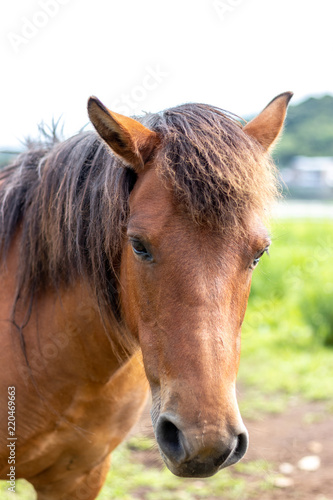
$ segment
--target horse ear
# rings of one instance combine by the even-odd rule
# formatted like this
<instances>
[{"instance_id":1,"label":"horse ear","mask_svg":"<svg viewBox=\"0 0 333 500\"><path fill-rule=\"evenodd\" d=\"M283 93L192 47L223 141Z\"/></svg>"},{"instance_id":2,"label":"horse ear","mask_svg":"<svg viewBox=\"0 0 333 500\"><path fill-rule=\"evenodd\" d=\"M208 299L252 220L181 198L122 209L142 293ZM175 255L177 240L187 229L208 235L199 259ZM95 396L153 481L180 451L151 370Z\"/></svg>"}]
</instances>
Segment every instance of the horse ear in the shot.
<instances>
[{"instance_id":1,"label":"horse ear","mask_svg":"<svg viewBox=\"0 0 333 500\"><path fill-rule=\"evenodd\" d=\"M243 128L244 132L258 141L267 152L272 147L279 136L282 129L286 114L288 104L293 94L292 92L286 92L279 95L272 100L257 117L252 120Z\"/></svg>"},{"instance_id":2,"label":"horse ear","mask_svg":"<svg viewBox=\"0 0 333 500\"><path fill-rule=\"evenodd\" d=\"M158 137L156 133L150 130L137 121L133 119L111 111L106 108L97 97L91 96L88 101L88 111L89 117L99 135L100 135L112 150L137 172L143 170L145 163L151 154L158 141Z\"/></svg>"}]
</instances>

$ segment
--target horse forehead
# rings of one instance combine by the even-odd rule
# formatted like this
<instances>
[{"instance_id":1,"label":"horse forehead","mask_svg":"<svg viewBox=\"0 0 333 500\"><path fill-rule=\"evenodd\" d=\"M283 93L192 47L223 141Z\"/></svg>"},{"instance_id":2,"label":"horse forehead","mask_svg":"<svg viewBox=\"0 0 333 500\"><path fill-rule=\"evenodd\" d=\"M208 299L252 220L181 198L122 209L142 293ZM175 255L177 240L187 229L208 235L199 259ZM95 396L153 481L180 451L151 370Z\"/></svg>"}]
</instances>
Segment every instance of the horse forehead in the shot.
<instances>
[{"instance_id":1,"label":"horse forehead","mask_svg":"<svg viewBox=\"0 0 333 500\"><path fill-rule=\"evenodd\" d=\"M188 240L195 239L201 248L205 247L205 253L212 255L217 249L234 254L240 254L260 249L270 242L269 234L265 225L257 214L249 212L245 222L245 230L242 237L232 238L229 234L224 236L224 232L215 232L204 227L200 227L182 213L176 203L172 185L163 179L155 167L150 167L139 176L129 199L130 207L130 215L129 226L142 232L148 236L157 236L161 235L175 237L185 245Z\"/></svg>"},{"instance_id":2,"label":"horse forehead","mask_svg":"<svg viewBox=\"0 0 333 500\"><path fill-rule=\"evenodd\" d=\"M174 214L175 210L172 194L172 189L168 187L166 182L162 181L159 175L154 168L151 168L147 171L142 173L139 177L130 196L130 209L132 222L144 223L149 225L149 223L155 224L161 224L168 219Z\"/></svg>"}]
</instances>

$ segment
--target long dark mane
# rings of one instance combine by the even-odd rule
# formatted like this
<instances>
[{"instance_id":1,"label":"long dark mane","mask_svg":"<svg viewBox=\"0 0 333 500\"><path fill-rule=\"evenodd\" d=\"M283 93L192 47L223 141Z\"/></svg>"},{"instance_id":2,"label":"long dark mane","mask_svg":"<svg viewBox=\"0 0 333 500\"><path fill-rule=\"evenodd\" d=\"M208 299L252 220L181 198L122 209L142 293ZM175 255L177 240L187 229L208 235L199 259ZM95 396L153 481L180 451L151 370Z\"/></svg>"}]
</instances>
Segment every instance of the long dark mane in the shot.
<instances>
[{"instance_id":1,"label":"long dark mane","mask_svg":"<svg viewBox=\"0 0 333 500\"><path fill-rule=\"evenodd\" d=\"M121 160L114 156L104 142L93 132L85 132L59 143L55 140L49 144L33 144L8 167L0 173L0 252L4 261L15 235L19 235L20 258L17 279L17 292L13 306L13 322L18 301L23 301L27 308L27 320L37 296L50 285L57 290L75 284L78 279L83 279L89 284L98 304L106 329L120 336L125 351L130 349L132 338L122 323L118 292L118 279L121 254L128 215L128 199L137 177L130 168L122 168ZM143 117L140 121L160 134L162 143L155 160L162 178L171 185L177 202L194 223L236 233L244 226L247 212L255 211L261 216L276 194L275 173L270 161L259 145L245 134L239 122L221 110L207 105L188 104ZM21 332L23 325L17 325Z\"/></svg>"}]
</instances>

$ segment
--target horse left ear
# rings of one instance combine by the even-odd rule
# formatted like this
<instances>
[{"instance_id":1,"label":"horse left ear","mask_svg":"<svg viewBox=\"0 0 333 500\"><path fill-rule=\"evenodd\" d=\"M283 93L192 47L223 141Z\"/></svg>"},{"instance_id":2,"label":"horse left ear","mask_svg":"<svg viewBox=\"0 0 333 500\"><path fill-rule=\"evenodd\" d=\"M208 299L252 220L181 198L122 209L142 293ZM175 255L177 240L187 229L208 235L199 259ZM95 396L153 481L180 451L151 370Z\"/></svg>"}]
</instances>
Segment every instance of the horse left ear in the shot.
<instances>
[{"instance_id":1,"label":"horse left ear","mask_svg":"<svg viewBox=\"0 0 333 500\"><path fill-rule=\"evenodd\" d=\"M267 152L272 147L278 138L281 132L285 118L288 104L293 94L292 92L285 92L274 98L264 109L261 113L247 124L243 129L244 132L258 141Z\"/></svg>"},{"instance_id":2,"label":"horse left ear","mask_svg":"<svg viewBox=\"0 0 333 500\"><path fill-rule=\"evenodd\" d=\"M88 101L88 111L89 117L97 132L113 151L137 172L142 171L145 164L158 142L158 137L156 133L150 130L137 121L133 119L111 111L106 108L97 97L91 96Z\"/></svg>"}]
</instances>

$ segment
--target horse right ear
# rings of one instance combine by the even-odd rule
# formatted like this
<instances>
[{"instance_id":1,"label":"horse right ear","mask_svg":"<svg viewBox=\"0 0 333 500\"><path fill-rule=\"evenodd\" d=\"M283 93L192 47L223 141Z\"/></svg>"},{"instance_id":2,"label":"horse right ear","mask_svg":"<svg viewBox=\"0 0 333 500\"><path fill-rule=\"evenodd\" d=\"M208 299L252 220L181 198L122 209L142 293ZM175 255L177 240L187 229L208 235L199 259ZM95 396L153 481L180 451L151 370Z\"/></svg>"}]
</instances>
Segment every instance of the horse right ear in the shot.
<instances>
[{"instance_id":1,"label":"horse right ear","mask_svg":"<svg viewBox=\"0 0 333 500\"><path fill-rule=\"evenodd\" d=\"M138 173L144 169L145 163L158 143L158 137L156 133L150 130L137 121L133 119L111 111L104 106L98 98L91 96L88 101L88 111L89 117L97 132L113 151L131 167Z\"/></svg>"},{"instance_id":2,"label":"horse right ear","mask_svg":"<svg viewBox=\"0 0 333 500\"><path fill-rule=\"evenodd\" d=\"M288 104L293 94L292 92L284 92L276 97L266 106L264 110L244 127L243 131L260 143L264 150L269 151L275 144L282 130L286 114Z\"/></svg>"}]
</instances>

